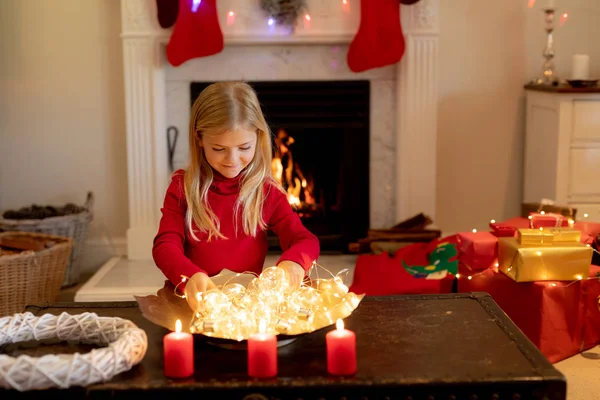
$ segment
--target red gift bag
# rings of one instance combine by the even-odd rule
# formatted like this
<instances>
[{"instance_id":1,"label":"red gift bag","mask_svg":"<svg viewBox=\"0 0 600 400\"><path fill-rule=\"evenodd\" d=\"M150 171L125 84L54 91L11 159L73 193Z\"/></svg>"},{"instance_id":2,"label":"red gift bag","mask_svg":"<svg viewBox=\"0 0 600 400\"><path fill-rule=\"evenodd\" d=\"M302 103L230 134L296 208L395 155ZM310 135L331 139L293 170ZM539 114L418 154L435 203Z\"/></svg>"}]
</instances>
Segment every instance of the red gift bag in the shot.
<instances>
[{"instance_id":1,"label":"red gift bag","mask_svg":"<svg viewBox=\"0 0 600 400\"><path fill-rule=\"evenodd\" d=\"M386 253L375 255L362 255L358 256L355 268L353 282L349 290L357 294L364 294L368 296L375 296L405 294L428 294L451 293L454 279L454 275L448 274L445 278L437 280L421 278L417 278L407 272L401 263L403 262L410 266L428 264L428 256L437 246L448 243L456 244L456 240L453 236L445 239L437 240L427 243L417 243L401 248L391 257Z\"/></svg>"}]
</instances>

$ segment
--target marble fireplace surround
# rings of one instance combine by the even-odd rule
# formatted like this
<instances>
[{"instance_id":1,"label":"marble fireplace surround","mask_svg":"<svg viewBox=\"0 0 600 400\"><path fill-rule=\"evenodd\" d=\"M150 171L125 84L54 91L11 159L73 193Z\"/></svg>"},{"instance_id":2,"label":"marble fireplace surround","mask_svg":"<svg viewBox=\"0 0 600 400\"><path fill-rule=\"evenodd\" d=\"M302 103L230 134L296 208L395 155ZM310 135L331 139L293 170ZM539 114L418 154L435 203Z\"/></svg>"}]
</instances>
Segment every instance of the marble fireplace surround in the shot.
<instances>
[{"instance_id":1,"label":"marble fireplace surround","mask_svg":"<svg viewBox=\"0 0 600 400\"><path fill-rule=\"evenodd\" d=\"M178 67L171 66L166 60L165 47L169 40L170 31L161 29L156 21L156 0L121 0L123 52L126 102L129 208L129 228L127 232L127 255L130 260L151 260L151 243L157 229L164 192L171 176L168 165L166 128L175 125L180 133L174 161L176 168L185 165L187 154L187 136L190 102L190 81L245 80L369 80L371 84L370 169L370 227L385 227L422 211L435 219L436 174L436 150L439 22L438 18L439 0L423 0L412 6L401 6L402 24L407 48L402 61L395 65L359 73L350 72L346 62L347 49L358 28L359 20L359 0L348 1L351 12L340 7L342 1L308 0L311 17L310 27L301 25L293 35L277 29L270 31L257 5L246 0L218 0L218 6L226 48L218 55L191 60ZM235 24L227 25L228 10L237 10Z\"/></svg>"}]
</instances>

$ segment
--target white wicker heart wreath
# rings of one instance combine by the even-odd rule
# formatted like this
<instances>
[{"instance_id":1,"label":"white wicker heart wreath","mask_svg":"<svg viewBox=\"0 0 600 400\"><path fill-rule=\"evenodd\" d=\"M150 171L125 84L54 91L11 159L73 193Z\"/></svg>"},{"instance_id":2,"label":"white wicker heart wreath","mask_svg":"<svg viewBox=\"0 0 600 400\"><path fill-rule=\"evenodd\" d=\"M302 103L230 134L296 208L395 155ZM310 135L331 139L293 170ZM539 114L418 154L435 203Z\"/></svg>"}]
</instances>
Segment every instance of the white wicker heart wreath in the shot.
<instances>
[{"instance_id":1,"label":"white wicker heart wreath","mask_svg":"<svg viewBox=\"0 0 600 400\"><path fill-rule=\"evenodd\" d=\"M7 317L0 318L0 345L24 341L50 339L70 340L99 345L109 345L83 354L49 354L38 358L22 355L14 358L0 353L0 387L22 391L54 387L65 388L72 386L84 386L94 383L108 380L120 373L128 370L142 360L147 350L147 334L132 322L123 318L101 317L94 313L85 313L74 315L63 313L58 316L47 314L37 317L28 312Z\"/></svg>"}]
</instances>

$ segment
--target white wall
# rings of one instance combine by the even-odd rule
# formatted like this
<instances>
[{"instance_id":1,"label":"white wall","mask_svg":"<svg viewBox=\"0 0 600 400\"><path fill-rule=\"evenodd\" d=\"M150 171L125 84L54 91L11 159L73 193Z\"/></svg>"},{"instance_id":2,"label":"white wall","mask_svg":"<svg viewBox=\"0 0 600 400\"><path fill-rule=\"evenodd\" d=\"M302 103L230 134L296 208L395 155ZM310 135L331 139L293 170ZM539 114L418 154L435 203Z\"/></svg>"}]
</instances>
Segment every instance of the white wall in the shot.
<instances>
[{"instance_id":1,"label":"white wall","mask_svg":"<svg viewBox=\"0 0 600 400\"><path fill-rule=\"evenodd\" d=\"M541 8L548 0L537 0L533 8L528 8L528 0L483 1L479 0L453 0L442 2L440 50L441 77L439 118L437 222L446 232L486 228L490 219L505 219L519 214L522 194L524 115L524 83L538 76L543 59L541 55L545 45L544 19ZM556 63L558 73L565 77L570 73L572 53L590 53L592 76L600 77L600 47L597 42L600 37L600 0L555 0L561 12L568 11L569 17L565 24L555 31Z\"/></svg>"},{"instance_id":2,"label":"white wall","mask_svg":"<svg viewBox=\"0 0 600 400\"><path fill-rule=\"evenodd\" d=\"M46 204L83 203L88 189L95 194L95 219L92 228L91 236L123 236L128 225L124 102L120 37L120 9L118 0L1 0L0 6L0 210L36 203Z\"/></svg>"},{"instance_id":3,"label":"white wall","mask_svg":"<svg viewBox=\"0 0 600 400\"><path fill-rule=\"evenodd\" d=\"M33 202L59 204L70 201L83 202L87 189L96 195L95 216L92 228L93 243L102 244L109 238L120 244L128 225L124 106L120 33L120 5L118 0L0 0L0 210L26 205ZM528 0L443 0L441 7L441 63L438 164L438 224L445 232L485 227L490 218L508 218L519 212L522 189L523 84L537 74L545 41L539 0L532 10L527 7ZM576 52L591 54L593 76L600 76L600 0L556 0L559 7L569 12L567 23L556 31L557 68L560 74L570 73L570 56ZM88 253L88 264L98 264L105 253Z\"/></svg>"}]
</instances>

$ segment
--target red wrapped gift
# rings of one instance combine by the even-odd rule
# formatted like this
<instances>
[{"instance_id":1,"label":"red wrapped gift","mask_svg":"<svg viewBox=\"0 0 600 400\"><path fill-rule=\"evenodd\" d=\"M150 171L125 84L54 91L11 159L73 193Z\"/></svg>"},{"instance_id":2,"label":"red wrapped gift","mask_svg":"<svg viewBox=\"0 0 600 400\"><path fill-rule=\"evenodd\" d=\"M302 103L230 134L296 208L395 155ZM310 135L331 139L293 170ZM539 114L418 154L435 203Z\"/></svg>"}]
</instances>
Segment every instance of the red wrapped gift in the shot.
<instances>
[{"instance_id":1,"label":"red wrapped gift","mask_svg":"<svg viewBox=\"0 0 600 400\"><path fill-rule=\"evenodd\" d=\"M489 224L490 229L492 234L497 237L512 237L516 235L517 229L512 226L494 222Z\"/></svg>"},{"instance_id":2,"label":"red wrapped gift","mask_svg":"<svg viewBox=\"0 0 600 400\"><path fill-rule=\"evenodd\" d=\"M569 227L569 221L573 222L574 221L560 214L554 213L534 212L529 213L530 228L555 227Z\"/></svg>"},{"instance_id":3,"label":"red wrapped gift","mask_svg":"<svg viewBox=\"0 0 600 400\"><path fill-rule=\"evenodd\" d=\"M455 275L448 274L442 279L432 279L418 278L407 272L402 263L410 266L421 265L428 265L428 255L442 242L436 240L428 243L418 243L401 248L391 257L385 252L378 255L358 255L354 273L353 282L349 290L357 294L364 294L368 296L376 296L402 294L428 294L451 293Z\"/></svg>"},{"instance_id":4,"label":"red wrapped gift","mask_svg":"<svg viewBox=\"0 0 600 400\"><path fill-rule=\"evenodd\" d=\"M498 257L497 248L498 238L489 232L462 232L457 235L458 237L459 262L464 265L469 269L473 271L478 271L487 269L496 263Z\"/></svg>"},{"instance_id":5,"label":"red wrapped gift","mask_svg":"<svg viewBox=\"0 0 600 400\"><path fill-rule=\"evenodd\" d=\"M600 343L600 311L598 307L598 296L600 296L600 283L595 275L600 272L600 267L591 266L589 275L592 279L570 282L516 282L494 268L475 275L470 279L459 278L458 283L458 292L487 292L510 318L553 364L557 362L586 350Z\"/></svg>"}]
</instances>

